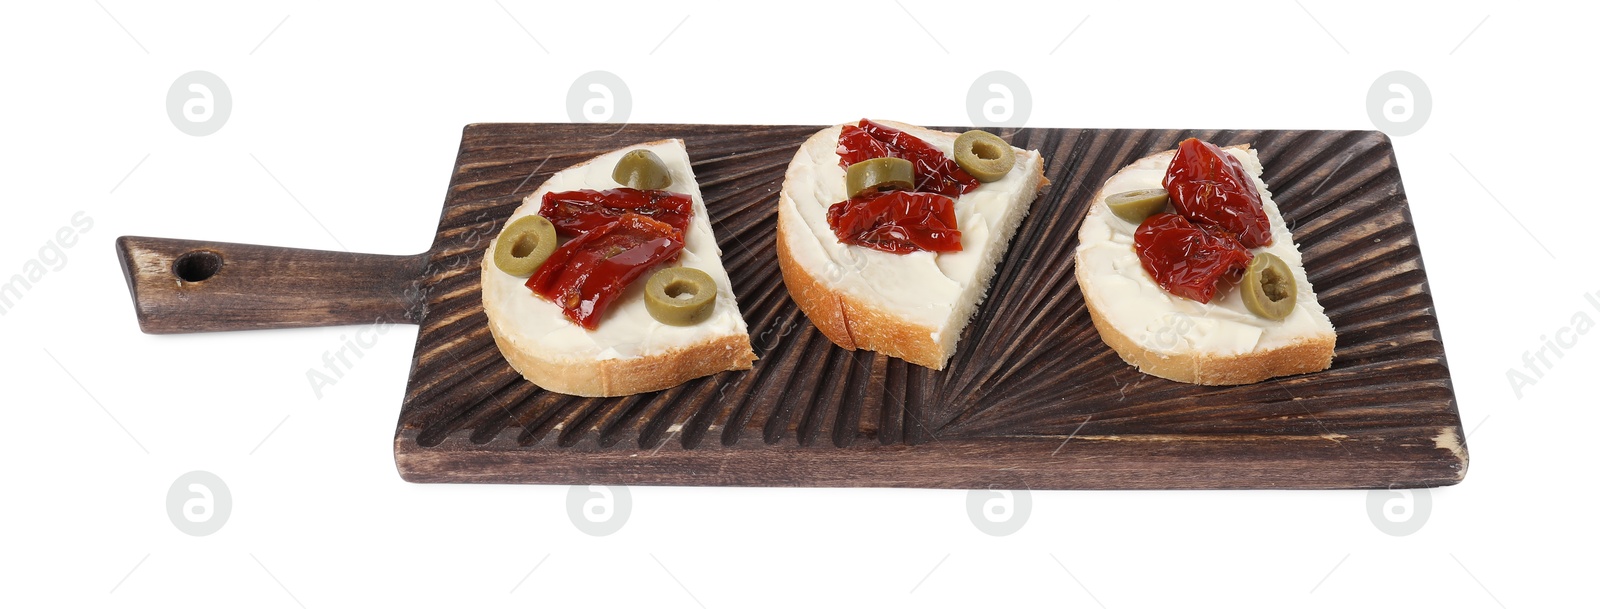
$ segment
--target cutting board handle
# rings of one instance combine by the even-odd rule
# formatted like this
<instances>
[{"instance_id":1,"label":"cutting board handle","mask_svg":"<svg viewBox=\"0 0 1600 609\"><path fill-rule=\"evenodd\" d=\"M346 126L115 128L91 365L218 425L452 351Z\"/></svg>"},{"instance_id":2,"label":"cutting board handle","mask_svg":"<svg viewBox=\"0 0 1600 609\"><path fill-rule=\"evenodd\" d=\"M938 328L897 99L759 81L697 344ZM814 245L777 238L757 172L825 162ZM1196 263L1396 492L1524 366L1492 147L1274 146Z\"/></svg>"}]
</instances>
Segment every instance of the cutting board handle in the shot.
<instances>
[{"instance_id":1,"label":"cutting board handle","mask_svg":"<svg viewBox=\"0 0 1600 609\"><path fill-rule=\"evenodd\" d=\"M417 283L427 263L427 255L397 256L326 251L216 242L123 236L115 243L142 331L158 334L362 324L380 321L415 323L420 318L422 298Z\"/></svg>"}]
</instances>

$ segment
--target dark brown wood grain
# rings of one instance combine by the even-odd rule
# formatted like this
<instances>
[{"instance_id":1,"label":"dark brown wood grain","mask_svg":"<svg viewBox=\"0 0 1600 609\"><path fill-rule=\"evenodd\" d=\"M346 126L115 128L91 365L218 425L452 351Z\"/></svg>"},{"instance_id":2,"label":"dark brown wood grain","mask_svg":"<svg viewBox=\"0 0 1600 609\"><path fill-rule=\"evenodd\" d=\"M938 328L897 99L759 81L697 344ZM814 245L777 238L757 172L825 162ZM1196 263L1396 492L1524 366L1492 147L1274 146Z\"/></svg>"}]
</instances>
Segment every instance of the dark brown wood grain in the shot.
<instances>
[{"instance_id":1,"label":"dark brown wood grain","mask_svg":"<svg viewBox=\"0 0 1600 609\"><path fill-rule=\"evenodd\" d=\"M197 307L211 278L186 292L162 293L153 285L171 283L171 257L191 247L256 247L218 244L132 244L156 252L129 267L130 284L146 331L187 331L317 323L359 323L353 313L398 315L422 324L394 440L397 467L406 480L430 482L1061 488L1349 488L1450 485L1465 476L1467 457L1436 317L1392 147L1376 132L1021 129L998 132L1016 145L1042 151L1052 183L1034 204L947 370L937 372L873 353L835 348L796 308L783 286L774 255L775 207L785 165L815 126L487 124L466 127L433 248L417 257L373 257L321 252L294 259L308 274L320 264L372 265L351 300L321 292L327 284L303 284L301 313L287 297L267 311L247 312L248 290L211 295L226 307ZM659 392L620 398L578 398L545 392L523 380L506 364L489 336L478 290L478 262L490 239L523 197L560 169L621 146L670 137L684 138L759 358L752 370L717 374ZM1238 387L1201 387L1145 376L1120 361L1093 330L1071 269L1077 229L1092 193L1118 168L1190 135L1222 145L1250 143L1260 151L1273 192L1305 255L1307 272L1340 336L1332 370ZM357 303L335 311L328 300Z\"/></svg>"},{"instance_id":2,"label":"dark brown wood grain","mask_svg":"<svg viewBox=\"0 0 1600 609\"><path fill-rule=\"evenodd\" d=\"M426 263L426 255L394 256L323 251L216 242L124 236L117 239L116 246L142 331L155 334L300 327L371 323L381 320L415 323L421 319L421 300L417 282Z\"/></svg>"}]
</instances>

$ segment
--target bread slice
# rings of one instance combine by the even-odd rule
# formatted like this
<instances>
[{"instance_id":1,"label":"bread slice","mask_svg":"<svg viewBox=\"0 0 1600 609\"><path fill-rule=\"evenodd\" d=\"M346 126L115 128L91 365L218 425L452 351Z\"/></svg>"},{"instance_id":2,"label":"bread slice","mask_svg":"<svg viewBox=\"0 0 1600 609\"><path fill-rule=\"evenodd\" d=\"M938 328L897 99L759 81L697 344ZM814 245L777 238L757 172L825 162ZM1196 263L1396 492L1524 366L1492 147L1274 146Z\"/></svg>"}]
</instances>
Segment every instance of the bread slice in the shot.
<instances>
[{"instance_id":1,"label":"bread slice","mask_svg":"<svg viewBox=\"0 0 1600 609\"><path fill-rule=\"evenodd\" d=\"M803 144L788 167L778 205L778 258L786 286L793 300L826 337L844 349L868 349L934 369L944 369L966 324L985 296L995 268L1045 180L1042 159L1036 151L1014 149L1017 164L1004 179L984 184L956 199L955 206L963 251L938 254L922 251L901 255L840 243L826 220L827 207L848 198L837 146L841 125L821 130ZM895 122L876 121L915 136L952 156L957 133L941 132Z\"/></svg>"},{"instance_id":2,"label":"bread slice","mask_svg":"<svg viewBox=\"0 0 1600 609\"><path fill-rule=\"evenodd\" d=\"M1273 244L1250 251L1273 253L1291 267L1297 285L1296 308L1284 321L1263 320L1246 309L1236 286L1224 287L1208 305L1165 292L1143 268L1133 246L1133 233L1139 227L1112 214L1104 201L1108 195L1137 189L1158 188L1176 151L1163 152L1139 160L1113 175L1097 193L1079 231L1079 246L1075 254L1076 276L1094 324L1102 339L1126 361L1144 373L1177 381L1207 385L1230 385L1252 383L1275 377L1323 370L1331 366L1336 334L1306 276L1299 251L1265 183L1261 181L1262 166L1255 151L1244 145L1223 149L1238 159L1254 180L1272 228Z\"/></svg>"},{"instance_id":3,"label":"bread slice","mask_svg":"<svg viewBox=\"0 0 1600 609\"><path fill-rule=\"evenodd\" d=\"M683 141L674 139L636 145L608 153L556 173L535 190L501 226L538 212L545 192L620 187L610 176L619 157L627 151L644 148L662 158L674 178L668 190L692 196L693 216L678 259L663 266L690 266L709 273L719 288L712 317L694 326L680 327L660 323L649 315L643 299L644 276L632 283L607 310L595 330L586 330L565 318L557 305L537 296L525 286L526 278L503 273L493 262L493 239L486 244L481 276L483 305L494 340L509 364L530 381L550 391L579 396L603 397L627 395L658 390L721 371L749 369L755 359L746 325L741 316Z\"/></svg>"}]
</instances>

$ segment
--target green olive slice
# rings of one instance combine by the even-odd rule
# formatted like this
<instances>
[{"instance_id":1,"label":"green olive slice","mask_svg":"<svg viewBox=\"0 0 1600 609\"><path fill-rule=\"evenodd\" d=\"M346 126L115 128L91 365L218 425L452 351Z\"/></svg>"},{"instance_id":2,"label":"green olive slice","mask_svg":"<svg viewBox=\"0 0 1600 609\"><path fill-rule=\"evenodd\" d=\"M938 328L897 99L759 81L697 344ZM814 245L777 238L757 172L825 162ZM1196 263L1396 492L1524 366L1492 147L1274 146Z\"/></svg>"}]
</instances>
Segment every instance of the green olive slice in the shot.
<instances>
[{"instance_id":1,"label":"green olive slice","mask_svg":"<svg viewBox=\"0 0 1600 609\"><path fill-rule=\"evenodd\" d=\"M1269 252L1257 253L1247 268L1244 276L1240 283L1241 295L1247 308L1258 316L1271 320L1283 320L1295 309L1297 286L1291 270L1283 260Z\"/></svg>"},{"instance_id":2,"label":"green olive slice","mask_svg":"<svg viewBox=\"0 0 1600 609\"><path fill-rule=\"evenodd\" d=\"M612 177L616 182L626 187L644 190L659 190L671 186L672 180L670 172L663 161L654 153L645 149L635 149L624 154L613 169Z\"/></svg>"},{"instance_id":3,"label":"green olive slice","mask_svg":"<svg viewBox=\"0 0 1600 609\"><path fill-rule=\"evenodd\" d=\"M657 271L650 277L645 286L646 307L651 316L661 323L677 326L691 326L706 320L714 310L718 288L711 276L698 269L687 267L668 267Z\"/></svg>"},{"instance_id":4,"label":"green olive slice","mask_svg":"<svg viewBox=\"0 0 1600 609\"><path fill-rule=\"evenodd\" d=\"M954 146L955 160L959 166L981 182L992 182L1002 179L1015 166L1015 155L1011 146L996 135L980 130L971 130L962 134L957 138Z\"/></svg>"},{"instance_id":5,"label":"green olive slice","mask_svg":"<svg viewBox=\"0 0 1600 609\"><path fill-rule=\"evenodd\" d=\"M846 169L846 181L848 196L853 198L867 191L896 189L903 190L911 190L914 185L914 166L909 160L891 157L878 157L852 164Z\"/></svg>"},{"instance_id":6,"label":"green olive slice","mask_svg":"<svg viewBox=\"0 0 1600 609\"><path fill-rule=\"evenodd\" d=\"M496 266L505 273L523 278L532 275L555 250L558 244L555 228L549 220L539 215L529 215L510 223L499 235L495 245L494 258Z\"/></svg>"},{"instance_id":7,"label":"green olive slice","mask_svg":"<svg viewBox=\"0 0 1600 609\"><path fill-rule=\"evenodd\" d=\"M1165 209L1169 200L1168 190L1159 188L1153 188L1117 193L1106 197L1106 203L1112 212L1120 218L1134 224L1140 224L1147 218Z\"/></svg>"}]
</instances>

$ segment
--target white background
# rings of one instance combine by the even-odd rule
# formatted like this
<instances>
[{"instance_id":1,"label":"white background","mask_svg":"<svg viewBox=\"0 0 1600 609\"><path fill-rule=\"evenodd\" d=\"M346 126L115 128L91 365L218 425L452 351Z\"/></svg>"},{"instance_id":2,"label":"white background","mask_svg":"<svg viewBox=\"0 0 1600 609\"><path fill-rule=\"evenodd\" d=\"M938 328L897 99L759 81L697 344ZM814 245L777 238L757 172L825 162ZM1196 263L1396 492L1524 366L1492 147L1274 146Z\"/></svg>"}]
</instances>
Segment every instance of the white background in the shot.
<instances>
[{"instance_id":1,"label":"white background","mask_svg":"<svg viewBox=\"0 0 1600 609\"><path fill-rule=\"evenodd\" d=\"M635 604L656 607L791 605L1343 606L1546 607L1592 600L1594 382L1600 336L1590 331L1518 398L1506 374L1581 313L1600 319L1582 295L1600 291L1594 262L1595 13L1574 3L1219 2L1151 3L851 2L721 6L695 2L581 3L475 0L428 8L264 2L248 5L77 0L1 8L0 178L10 219L0 223L0 281L43 256L57 264L0 318L6 420L0 586L7 606L258 606ZM1365 492L1034 492L1027 524L1010 537L986 536L968 519L965 491L633 488L631 516L616 535L588 537L568 519L566 487L408 485L395 473L390 445L416 331L397 325L319 400L305 378L354 328L153 337L139 333L112 244L122 234L401 254L429 246L464 123L497 121L566 122L566 88L588 70L611 70L629 85L635 122L831 124L868 116L925 124L970 124L965 95L976 76L995 69L1016 73L1032 91L1028 126L1370 129L1366 92L1380 74L1405 69L1427 82L1434 108L1417 134L1394 138L1440 318L1473 464L1464 484L1431 491L1432 510L1418 532L1396 538L1375 527ZM166 115L166 91L181 73L215 72L232 91L232 115L217 134L184 135ZM166 516L167 487L189 470L215 472L232 491L232 514L216 534L183 534ZM42 247L81 210L94 222L61 262Z\"/></svg>"}]
</instances>

